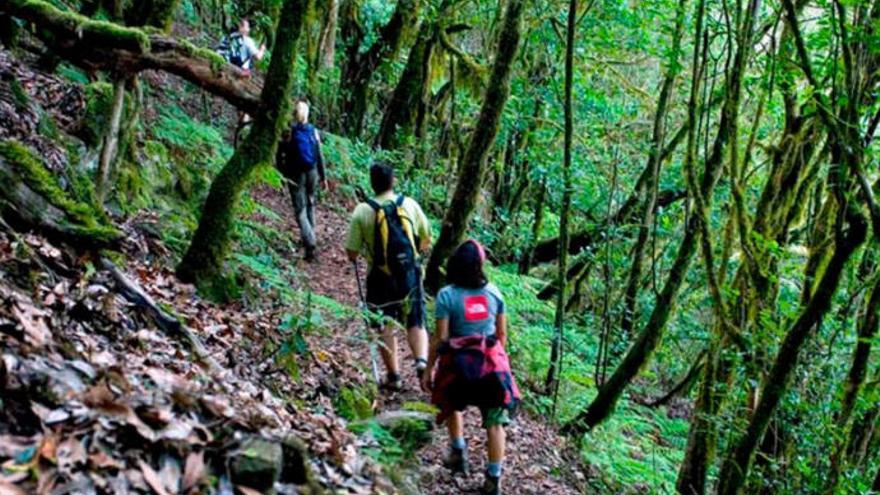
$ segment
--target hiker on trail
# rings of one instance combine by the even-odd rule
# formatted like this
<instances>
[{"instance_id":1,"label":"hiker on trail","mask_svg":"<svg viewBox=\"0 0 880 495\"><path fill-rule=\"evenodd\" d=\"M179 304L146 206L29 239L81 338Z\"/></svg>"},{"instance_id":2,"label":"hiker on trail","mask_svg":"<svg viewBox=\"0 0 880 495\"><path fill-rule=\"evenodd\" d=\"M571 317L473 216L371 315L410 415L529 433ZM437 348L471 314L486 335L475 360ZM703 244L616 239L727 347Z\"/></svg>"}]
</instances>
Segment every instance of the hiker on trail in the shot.
<instances>
[{"instance_id":1,"label":"hiker on trail","mask_svg":"<svg viewBox=\"0 0 880 495\"><path fill-rule=\"evenodd\" d=\"M354 264L361 253L367 260L366 305L369 310L382 315L383 319L371 321L374 328L381 329L383 343L380 347L381 355L387 371L387 379L382 388L392 391L400 389L397 344L393 323L386 320L395 320L406 328L417 374L420 378L427 364L427 334L424 328L424 300L420 259L430 246L430 228L426 216L416 201L394 192L394 172L386 163L375 163L370 170L370 180L375 196L355 208L351 219L346 246L348 257Z\"/></svg>"},{"instance_id":2,"label":"hiker on trail","mask_svg":"<svg viewBox=\"0 0 880 495\"><path fill-rule=\"evenodd\" d=\"M266 49L265 44L261 44L258 49L255 41L250 35L250 26L248 18L242 18L239 22L237 31L230 34L222 40L218 49L219 54L230 63L237 66L242 69L243 75L248 76L253 68L253 59L260 60L264 57Z\"/></svg>"},{"instance_id":3,"label":"hiker on trail","mask_svg":"<svg viewBox=\"0 0 880 495\"><path fill-rule=\"evenodd\" d=\"M289 181L289 189L297 222L305 252L305 261L312 261L316 259L315 209L317 189L325 186L325 174L320 137L317 130L308 122L309 114L309 106L305 99L298 99L294 106L294 123L279 144L276 164L279 170Z\"/></svg>"},{"instance_id":4,"label":"hiker on trail","mask_svg":"<svg viewBox=\"0 0 880 495\"><path fill-rule=\"evenodd\" d=\"M446 422L451 441L449 457L443 463L454 472L468 473L468 455L463 430L463 410L468 406L478 406L482 416L482 425L488 432L488 462L481 494L501 495L500 483L505 449L505 426L510 420L510 414L518 405L520 397L505 350L507 339L505 304L499 289L489 282L482 268L486 257L483 247L476 241L469 240L460 245L448 260L446 277L449 284L440 290L435 301L436 329L431 339L427 372L422 376L422 389L432 393L432 401L439 409L437 423Z\"/></svg>"}]
</instances>

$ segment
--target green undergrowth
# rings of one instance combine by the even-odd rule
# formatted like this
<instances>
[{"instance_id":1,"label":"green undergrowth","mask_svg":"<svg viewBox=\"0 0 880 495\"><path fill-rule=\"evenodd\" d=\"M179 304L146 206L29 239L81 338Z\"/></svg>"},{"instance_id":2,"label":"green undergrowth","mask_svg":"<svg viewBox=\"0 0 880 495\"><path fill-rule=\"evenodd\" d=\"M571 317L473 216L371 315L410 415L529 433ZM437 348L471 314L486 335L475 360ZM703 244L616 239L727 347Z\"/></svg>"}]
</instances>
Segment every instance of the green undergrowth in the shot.
<instances>
[{"instance_id":1,"label":"green undergrowth","mask_svg":"<svg viewBox=\"0 0 880 495\"><path fill-rule=\"evenodd\" d=\"M599 473L598 479L608 491L615 493L641 493L650 488L665 487L672 493L678 466L682 459L688 433L687 420L667 418L667 408L649 409L623 399L615 412L608 421L596 427L583 441L583 459ZM516 267L506 267L488 269L488 276L504 295L509 319L509 352L524 399L525 407L540 417L551 418L553 413L552 398L540 393L549 363L549 344L553 334L554 307L550 302L537 299L536 294L547 281L511 273ZM602 322L575 314L566 324L564 358L555 417L560 422L566 422L586 406L595 394L595 363L598 344L597 334Z\"/></svg>"},{"instance_id":2,"label":"green undergrowth","mask_svg":"<svg viewBox=\"0 0 880 495\"><path fill-rule=\"evenodd\" d=\"M293 379L299 379L300 365L306 359L321 358L324 350L308 346L317 337L336 335L341 325L354 325L364 331L348 332L343 345L354 347L370 345L370 336L359 310L332 298L312 293L306 276L297 269L295 231L276 228L290 212L274 210L251 195L245 195L236 225L236 243L231 257L227 260L224 293L239 300L245 307L256 310L270 303L283 305L286 314L277 327L278 339L263 348ZM524 398L525 409L536 416L563 423L584 408L595 394L596 352L602 321L593 321L588 313L572 315L567 322L558 404L541 392L549 360L549 344L553 334L554 304L535 297L547 280L517 274L515 266L488 267L489 278L501 289L506 301L510 333L509 351ZM583 460L594 468L603 492L636 493L639 487L664 487L671 491L687 438L687 421L667 417L667 408L649 409L623 399L613 417L590 432L583 443ZM164 210L163 237L176 254L183 252L211 178L232 152L220 130L200 122L178 107L162 107L151 130L152 155L196 176L189 189L178 179L176 195L189 198L182 208ZM376 158L390 161L398 171L398 190L421 201L437 229L446 192L446 180L413 168L403 155L376 153L367 145L325 133L324 146L328 178L337 183L336 197L350 199L369 192L369 166ZM349 421L349 428L366 440L366 453L391 470L411 456L428 437L418 422L392 430L376 423L373 408L377 391L371 381L367 385L341 384L333 403L334 410ZM279 190L285 186L275 170L265 166L256 172L253 180ZM405 406L411 410L432 411L428 404L415 403ZM371 376L371 363L355 363L365 376ZM545 235L552 234L556 219L549 213ZM428 315L434 305L429 298Z\"/></svg>"}]
</instances>

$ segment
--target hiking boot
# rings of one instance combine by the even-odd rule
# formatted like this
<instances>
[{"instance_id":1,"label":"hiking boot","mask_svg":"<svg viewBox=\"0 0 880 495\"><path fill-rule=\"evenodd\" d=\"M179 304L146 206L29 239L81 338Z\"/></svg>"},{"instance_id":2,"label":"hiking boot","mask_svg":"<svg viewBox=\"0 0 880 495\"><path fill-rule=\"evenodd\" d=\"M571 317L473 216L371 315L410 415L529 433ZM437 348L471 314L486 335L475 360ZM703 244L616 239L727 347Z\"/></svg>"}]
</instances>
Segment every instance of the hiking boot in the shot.
<instances>
[{"instance_id":1,"label":"hiking boot","mask_svg":"<svg viewBox=\"0 0 880 495\"><path fill-rule=\"evenodd\" d=\"M496 477L486 474L484 482L479 492L482 495L503 495L500 487L500 477Z\"/></svg>"},{"instance_id":2,"label":"hiking boot","mask_svg":"<svg viewBox=\"0 0 880 495\"><path fill-rule=\"evenodd\" d=\"M397 392L401 390L401 378L399 374L395 373L388 373L386 380L380 385L380 389L389 392Z\"/></svg>"},{"instance_id":3,"label":"hiking boot","mask_svg":"<svg viewBox=\"0 0 880 495\"><path fill-rule=\"evenodd\" d=\"M468 455L466 450L452 447L449 454L443 463L446 468L450 469L453 474L458 473L467 474L469 469Z\"/></svg>"},{"instance_id":4,"label":"hiking boot","mask_svg":"<svg viewBox=\"0 0 880 495\"><path fill-rule=\"evenodd\" d=\"M304 260L308 262L313 262L317 260L316 253L316 249L315 247L307 246L305 250Z\"/></svg>"}]
</instances>

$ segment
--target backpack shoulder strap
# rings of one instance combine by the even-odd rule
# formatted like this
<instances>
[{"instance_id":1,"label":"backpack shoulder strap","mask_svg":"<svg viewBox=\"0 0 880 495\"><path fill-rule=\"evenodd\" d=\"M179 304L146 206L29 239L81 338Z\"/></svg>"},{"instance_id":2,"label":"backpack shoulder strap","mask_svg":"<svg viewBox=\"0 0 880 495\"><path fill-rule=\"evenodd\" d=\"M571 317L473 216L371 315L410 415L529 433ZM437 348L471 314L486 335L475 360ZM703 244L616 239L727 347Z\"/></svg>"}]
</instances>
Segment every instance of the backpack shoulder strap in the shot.
<instances>
[{"instance_id":1,"label":"backpack shoulder strap","mask_svg":"<svg viewBox=\"0 0 880 495\"><path fill-rule=\"evenodd\" d=\"M367 198L365 202L376 212L377 212L382 209L381 205L371 198Z\"/></svg>"},{"instance_id":2,"label":"backpack shoulder strap","mask_svg":"<svg viewBox=\"0 0 880 495\"><path fill-rule=\"evenodd\" d=\"M405 196L401 194L402 195L398 195L398 197L396 200L396 204L398 207L402 206L405 199Z\"/></svg>"}]
</instances>

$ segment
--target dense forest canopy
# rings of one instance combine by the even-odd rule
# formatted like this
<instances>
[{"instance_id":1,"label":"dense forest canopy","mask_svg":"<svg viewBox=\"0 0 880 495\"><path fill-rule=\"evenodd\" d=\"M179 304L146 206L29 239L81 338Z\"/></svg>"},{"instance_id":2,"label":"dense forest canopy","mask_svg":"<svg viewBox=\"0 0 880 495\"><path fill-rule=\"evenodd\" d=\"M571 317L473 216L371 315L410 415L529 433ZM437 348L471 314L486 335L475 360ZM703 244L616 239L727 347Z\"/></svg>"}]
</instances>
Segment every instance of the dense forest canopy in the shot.
<instances>
[{"instance_id":1,"label":"dense forest canopy","mask_svg":"<svg viewBox=\"0 0 880 495\"><path fill-rule=\"evenodd\" d=\"M509 296L511 359L526 392L526 412L569 439L590 473L587 493L880 493L880 357L877 349L880 299L880 171L875 137L880 116L880 1L868 0L271 0L1 0L0 165L3 230L36 232L95 257L123 263L131 253L123 233L150 216L165 267L217 304L258 312L286 304L311 314L313 285L336 268L303 268L293 260L294 242L273 223L291 212L273 210L286 185L273 164L296 98L306 98L323 142L329 185L319 203L323 215L340 215L369 191L368 165L380 159L394 166L398 190L419 201L432 222L434 244L425 261L425 288L433 295L444 283L446 260L460 242L473 237L487 247L491 277ZM252 37L269 48L247 73L218 55L216 47L246 17ZM315 352L292 351L307 342L301 337L268 355L295 354L280 366L295 382ZM326 257L343 255L341 227L318 242ZM316 291L332 300L344 290L323 285ZM60 99L50 83L76 87ZM199 350L198 336L185 331L185 340ZM23 79L30 70L43 75L36 81Z\"/></svg>"}]
</instances>

